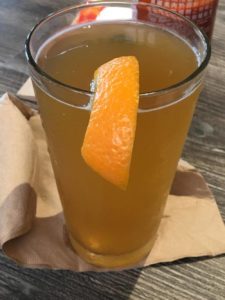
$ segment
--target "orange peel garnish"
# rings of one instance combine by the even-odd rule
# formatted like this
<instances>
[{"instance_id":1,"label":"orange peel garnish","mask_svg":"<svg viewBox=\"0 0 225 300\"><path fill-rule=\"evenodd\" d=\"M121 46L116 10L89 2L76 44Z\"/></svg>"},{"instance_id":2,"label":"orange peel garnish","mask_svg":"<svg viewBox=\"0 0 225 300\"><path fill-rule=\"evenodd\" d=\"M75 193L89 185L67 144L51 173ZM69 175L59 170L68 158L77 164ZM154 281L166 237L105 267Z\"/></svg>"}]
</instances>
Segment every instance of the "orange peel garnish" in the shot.
<instances>
[{"instance_id":1,"label":"orange peel garnish","mask_svg":"<svg viewBox=\"0 0 225 300\"><path fill-rule=\"evenodd\" d=\"M112 60L102 65L96 70L94 78L96 87L92 108L89 121L81 150L82 156L87 164L91 168L105 179L123 190L127 188L129 177L129 173L135 136L139 98L139 65L137 59L132 56L124 56Z\"/></svg>"}]
</instances>

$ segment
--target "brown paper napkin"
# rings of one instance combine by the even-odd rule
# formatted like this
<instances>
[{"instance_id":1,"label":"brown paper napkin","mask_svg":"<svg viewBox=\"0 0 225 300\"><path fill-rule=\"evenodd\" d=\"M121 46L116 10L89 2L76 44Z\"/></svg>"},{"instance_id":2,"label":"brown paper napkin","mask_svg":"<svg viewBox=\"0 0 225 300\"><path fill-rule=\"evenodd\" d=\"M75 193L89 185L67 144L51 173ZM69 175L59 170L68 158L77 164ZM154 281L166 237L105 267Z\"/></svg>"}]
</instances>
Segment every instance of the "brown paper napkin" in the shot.
<instances>
[{"instance_id":1,"label":"brown paper napkin","mask_svg":"<svg viewBox=\"0 0 225 300\"><path fill-rule=\"evenodd\" d=\"M98 268L88 264L78 257L69 244L64 225L62 210L48 153L44 134L38 114L33 113L15 99L13 103L6 93L0 100L0 203L0 244L6 255L23 265L31 267L46 267L54 269L70 269L76 271L105 271L105 269ZM146 258L134 267L146 266L157 263L173 261L184 257L205 256L214 256L225 252L225 228L215 201L203 178L194 167L181 160L179 164L177 172L158 233L157 239L152 250ZM27 95L27 89L32 92L30 83L28 83L23 94Z\"/></svg>"}]
</instances>

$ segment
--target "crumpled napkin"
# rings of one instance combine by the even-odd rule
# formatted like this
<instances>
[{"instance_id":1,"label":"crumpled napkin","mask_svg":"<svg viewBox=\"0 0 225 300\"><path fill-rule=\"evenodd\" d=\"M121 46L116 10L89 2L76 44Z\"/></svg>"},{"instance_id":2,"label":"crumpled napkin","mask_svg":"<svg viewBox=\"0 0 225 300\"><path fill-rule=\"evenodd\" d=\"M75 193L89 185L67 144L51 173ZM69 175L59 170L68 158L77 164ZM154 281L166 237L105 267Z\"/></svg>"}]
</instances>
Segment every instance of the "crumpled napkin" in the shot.
<instances>
[{"instance_id":1,"label":"crumpled napkin","mask_svg":"<svg viewBox=\"0 0 225 300\"><path fill-rule=\"evenodd\" d=\"M62 210L51 165L44 133L41 123L39 114L29 109L15 98L10 99L8 94L4 94L0 100L0 120L1 124L0 131L0 245L7 256L27 267L45 267L53 269L70 269L78 272L85 271L109 271L91 265L82 260L73 250L69 242L64 225ZM204 179L196 169L185 161L180 160L172 188L158 232L158 235L152 250L147 257L132 267L140 267L163 262L169 262L186 257L213 256L225 253L225 227L220 215L217 205ZM33 93L29 81L25 87L25 92Z\"/></svg>"}]
</instances>

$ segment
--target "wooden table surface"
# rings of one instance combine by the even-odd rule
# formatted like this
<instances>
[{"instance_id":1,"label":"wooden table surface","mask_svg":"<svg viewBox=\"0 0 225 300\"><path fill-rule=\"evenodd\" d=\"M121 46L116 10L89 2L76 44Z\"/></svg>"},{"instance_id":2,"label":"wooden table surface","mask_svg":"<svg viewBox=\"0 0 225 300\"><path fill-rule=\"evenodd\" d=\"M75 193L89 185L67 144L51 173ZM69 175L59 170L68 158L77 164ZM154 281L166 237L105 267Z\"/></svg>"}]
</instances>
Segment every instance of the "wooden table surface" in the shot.
<instances>
[{"instance_id":1,"label":"wooden table surface","mask_svg":"<svg viewBox=\"0 0 225 300\"><path fill-rule=\"evenodd\" d=\"M67 299L119 299L189 299L193 300L198 299L225 299L225 254L215 258L205 258L185 259L172 263L165 263L146 268L121 272L96 274L97 273L78 273L62 270L57 271L30 269L18 266L7 258L0 251L0 300L29 299ZM212 43L212 57L209 66L204 89L201 95L184 151L183 156L201 170L214 194L222 216L225 222L225 32L225 0L220 0ZM16 92L29 75L24 56L24 43L27 33L35 23L47 14L57 9L76 2L67 0L0 0L0 95L7 91Z\"/></svg>"}]
</instances>

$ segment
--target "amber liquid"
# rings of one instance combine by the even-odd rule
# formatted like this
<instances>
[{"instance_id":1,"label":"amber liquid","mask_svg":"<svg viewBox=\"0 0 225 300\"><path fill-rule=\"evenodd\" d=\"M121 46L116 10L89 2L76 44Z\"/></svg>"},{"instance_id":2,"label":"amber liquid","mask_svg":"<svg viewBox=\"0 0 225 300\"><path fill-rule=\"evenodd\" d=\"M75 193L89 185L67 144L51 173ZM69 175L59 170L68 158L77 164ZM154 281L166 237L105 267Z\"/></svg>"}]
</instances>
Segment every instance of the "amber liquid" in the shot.
<instances>
[{"instance_id":1,"label":"amber liquid","mask_svg":"<svg viewBox=\"0 0 225 300\"><path fill-rule=\"evenodd\" d=\"M73 247L85 259L90 263L106 267L115 267L129 265L135 263L148 253L153 245L176 168L190 123L197 98L199 93L199 88L185 98L172 104L151 108L154 99L140 97L140 108L138 114L136 134L132 158L129 183L127 190L123 191L106 181L88 167L81 156L81 149L90 113L90 97L75 92L72 96L68 96L67 92L55 86L48 86L48 92L34 84L42 118L48 141L51 157L64 212L66 223ZM113 58L124 55L135 55L140 63L140 80L141 92L156 90L170 86L189 76L197 66L197 57L190 47L180 39L167 32L145 25L128 23L124 24L107 23L64 32L50 39L41 49L37 58L39 65L51 76L64 83L83 89L89 90L94 71L97 67ZM59 101L65 98L69 101L69 105Z\"/></svg>"}]
</instances>

